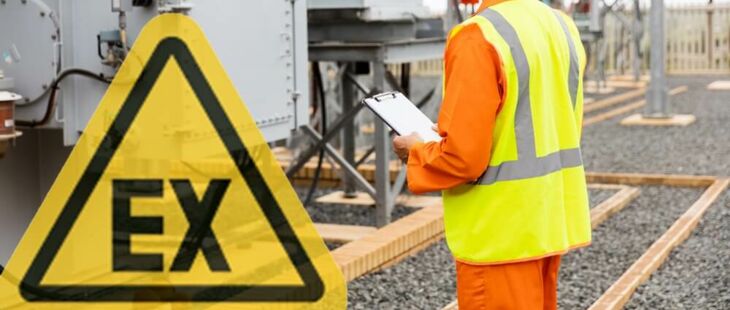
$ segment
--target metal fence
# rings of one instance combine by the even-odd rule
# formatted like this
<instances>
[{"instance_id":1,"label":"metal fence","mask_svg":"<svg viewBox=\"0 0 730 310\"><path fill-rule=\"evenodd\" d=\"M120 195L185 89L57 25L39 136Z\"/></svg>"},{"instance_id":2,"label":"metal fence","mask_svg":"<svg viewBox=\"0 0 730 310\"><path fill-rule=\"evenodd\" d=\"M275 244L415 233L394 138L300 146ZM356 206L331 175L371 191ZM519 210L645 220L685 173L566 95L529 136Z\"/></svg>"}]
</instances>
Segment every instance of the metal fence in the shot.
<instances>
[{"instance_id":1,"label":"metal fence","mask_svg":"<svg viewBox=\"0 0 730 310\"><path fill-rule=\"evenodd\" d=\"M675 74L710 73L730 73L730 3L710 5L700 5L694 4L680 5L674 4L667 7L666 18L667 72ZM631 38L630 29L620 22L614 14L607 14L605 21L604 51L606 55L605 70L609 73L631 73L635 55L634 50L635 46L630 44ZM417 63L412 66L412 74L424 76L437 76L441 74L443 64L441 60L431 60ZM644 35L640 44L641 53L646 56L641 58L640 63L642 71L646 72L649 67L649 50L650 42L648 24L648 11L645 7L642 14L643 18ZM595 57L590 57L592 61L589 67L590 72L595 68ZM399 71L399 66L393 64L389 69L396 73ZM628 11L619 13L630 19L633 13ZM595 48L591 49L597 53L599 49Z\"/></svg>"},{"instance_id":2,"label":"metal fence","mask_svg":"<svg viewBox=\"0 0 730 310\"><path fill-rule=\"evenodd\" d=\"M667 72L672 73L730 73L730 5L672 5L667 8L666 17L666 41L667 52L666 56ZM607 72L630 72L634 55L634 46L628 43L631 39L630 29L620 22L616 16L608 14L605 21L606 67ZM648 69L650 39L647 35L643 35L640 47L643 54L648 56L641 59L642 70ZM645 34L649 33L647 12L643 12L643 25ZM627 18L633 13L627 12Z\"/></svg>"},{"instance_id":3,"label":"metal fence","mask_svg":"<svg viewBox=\"0 0 730 310\"><path fill-rule=\"evenodd\" d=\"M670 71L703 71L730 72L730 4L722 7L705 7L671 8L668 12L667 26L670 36L668 36L667 49L668 53L667 62Z\"/></svg>"}]
</instances>

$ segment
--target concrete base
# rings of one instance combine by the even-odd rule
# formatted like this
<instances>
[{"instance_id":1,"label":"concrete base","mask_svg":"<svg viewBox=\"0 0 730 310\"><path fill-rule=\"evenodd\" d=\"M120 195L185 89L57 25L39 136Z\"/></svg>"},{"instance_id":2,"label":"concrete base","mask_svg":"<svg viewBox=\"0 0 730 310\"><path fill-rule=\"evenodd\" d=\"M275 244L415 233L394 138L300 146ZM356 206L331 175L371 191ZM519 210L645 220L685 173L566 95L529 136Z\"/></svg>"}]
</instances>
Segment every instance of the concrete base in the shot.
<instances>
[{"instance_id":1,"label":"concrete base","mask_svg":"<svg viewBox=\"0 0 730 310\"><path fill-rule=\"evenodd\" d=\"M322 204L338 204L351 205L371 207L375 205L375 201L367 193L361 192L357 192L354 198L346 198L343 191L336 191L331 193L321 196L315 199L316 202Z\"/></svg>"},{"instance_id":2,"label":"concrete base","mask_svg":"<svg viewBox=\"0 0 730 310\"><path fill-rule=\"evenodd\" d=\"M634 114L623 119L620 124L624 126L688 126L696 121L695 115L681 114L674 115L668 118L646 118L639 114Z\"/></svg>"},{"instance_id":3,"label":"concrete base","mask_svg":"<svg viewBox=\"0 0 730 310\"><path fill-rule=\"evenodd\" d=\"M708 91L709 90L730 90L730 80L719 80L711 83L707 86Z\"/></svg>"}]
</instances>

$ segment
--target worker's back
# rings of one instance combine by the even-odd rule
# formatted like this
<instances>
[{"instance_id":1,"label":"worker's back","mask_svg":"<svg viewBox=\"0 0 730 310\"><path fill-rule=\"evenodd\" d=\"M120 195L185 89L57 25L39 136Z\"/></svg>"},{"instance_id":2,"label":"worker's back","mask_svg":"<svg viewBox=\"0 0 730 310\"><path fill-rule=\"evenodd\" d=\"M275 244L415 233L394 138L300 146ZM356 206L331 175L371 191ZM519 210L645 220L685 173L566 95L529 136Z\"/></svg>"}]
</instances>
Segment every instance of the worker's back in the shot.
<instances>
[{"instance_id":1,"label":"worker's back","mask_svg":"<svg viewBox=\"0 0 730 310\"><path fill-rule=\"evenodd\" d=\"M507 82L508 95L517 96L516 112L518 116L517 121L523 121L514 129L510 126L497 126L493 148L493 153L505 154L504 159L514 159L514 145L510 145L511 137L516 130L519 151L521 155L542 157L562 149L573 149L579 147L582 109L582 91L578 91L579 82L578 71L584 61L583 49L579 40L570 42L558 19L564 16L538 1L530 0L510 0L484 11L481 15L489 19L496 19L493 23L499 33L503 33L506 43L511 44L512 56L517 72L507 72L517 74L517 84ZM571 21L563 18L563 23L567 29L574 28ZM571 70L575 70L575 79L571 79ZM514 43L519 37L521 48ZM535 139L530 139L531 131L535 133ZM492 44L497 44L496 39L491 39ZM514 33L518 38L509 37ZM571 54L575 55L576 59L571 59ZM489 172L486 177L491 178ZM524 132L524 137L519 136Z\"/></svg>"},{"instance_id":2,"label":"worker's back","mask_svg":"<svg viewBox=\"0 0 730 310\"><path fill-rule=\"evenodd\" d=\"M490 152L489 166L477 182L457 187L444 192L445 216L447 241L456 258L466 262L495 263L529 259L562 252L590 242L590 225L587 193L580 151L580 139L582 116L582 79L585 57L576 27L566 16L535 0L509 0L490 7L468 20L463 24L478 24L486 39L500 56L506 84L506 92L496 120Z\"/></svg>"}]
</instances>

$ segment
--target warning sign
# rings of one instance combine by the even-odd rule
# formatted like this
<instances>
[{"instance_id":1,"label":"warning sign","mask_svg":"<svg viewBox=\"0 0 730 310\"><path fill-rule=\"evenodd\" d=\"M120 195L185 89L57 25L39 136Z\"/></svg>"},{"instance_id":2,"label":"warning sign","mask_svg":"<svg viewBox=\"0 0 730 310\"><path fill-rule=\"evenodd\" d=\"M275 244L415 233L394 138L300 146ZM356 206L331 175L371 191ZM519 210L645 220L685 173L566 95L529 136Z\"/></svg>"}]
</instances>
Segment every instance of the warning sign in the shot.
<instances>
[{"instance_id":1,"label":"warning sign","mask_svg":"<svg viewBox=\"0 0 730 310\"><path fill-rule=\"evenodd\" d=\"M346 283L246 108L199 27L190 18L176 14L164 14L151 21L144 28L40 208L0 278L0 309L31 308L55 309L60 308L124 309L157 308L255 308L345 308Z\"/></svg>"}]
</instances>

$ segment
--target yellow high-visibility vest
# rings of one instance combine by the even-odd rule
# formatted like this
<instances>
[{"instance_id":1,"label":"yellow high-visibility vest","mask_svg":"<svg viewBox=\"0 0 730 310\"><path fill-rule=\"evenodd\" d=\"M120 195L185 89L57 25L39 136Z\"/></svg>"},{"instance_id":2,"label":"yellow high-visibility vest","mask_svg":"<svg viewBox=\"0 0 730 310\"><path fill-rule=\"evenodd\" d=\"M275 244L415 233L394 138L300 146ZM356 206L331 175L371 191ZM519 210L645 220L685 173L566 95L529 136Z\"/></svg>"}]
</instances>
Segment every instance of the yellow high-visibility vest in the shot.
<instances>
[{"instance_id":1,"label":"yellow high-visibility vest","mask_svg":"<svg viewBox=\"0 0 730 310\"><path fill-rule=\"evenodd\" d=\"M495 124L490 163L483 175L473 183L458 186L443 192L445 229L447 242L455 258L465 263L494 264L528 260L563 253L573 248L589 244L591 240L590 214L586 183L580 148L583 101L582 82L586 58L577 28L570 18L538 1L532 0L509 0L490 7L459 25L450 35L456 34L464 25L477 24L487 40L499 54L506 79L506 95Z\"/></svg>"}]
</instances>

